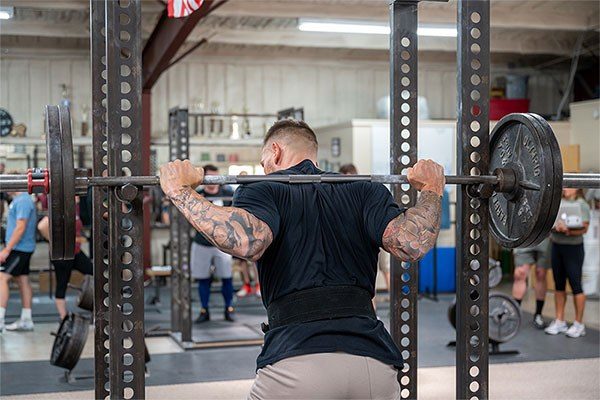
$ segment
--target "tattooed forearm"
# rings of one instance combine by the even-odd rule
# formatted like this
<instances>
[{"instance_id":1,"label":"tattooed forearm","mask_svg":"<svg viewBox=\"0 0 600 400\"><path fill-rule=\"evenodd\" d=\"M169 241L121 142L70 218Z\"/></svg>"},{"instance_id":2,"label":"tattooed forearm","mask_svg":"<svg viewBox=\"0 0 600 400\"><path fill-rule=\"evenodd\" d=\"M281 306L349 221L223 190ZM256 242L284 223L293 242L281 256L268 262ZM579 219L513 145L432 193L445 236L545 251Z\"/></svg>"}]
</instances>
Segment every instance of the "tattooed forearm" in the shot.
<instances>
[{"instance_id":1,"label":"tattooed forearm","mask_svg":"<svg viewBox=\"0 0 600 400\"><path fill-rule=\"evenodd\" d=\"M269 227L263 222L246 211L238 208L216 206L187 186L170 198L172 202L192 225L197 230L209 241L223 251L234 256L255 261L259 259L273 240L272 233Z\"/></svg>"},{"instance_id":2,"label":"tattooed forearm","mask_svg":"<svg viewBox=\"0 0 600 400\"><path fill-rule=\"evenodd\" d=\"M383 248L402 261L409 262L417 261L421 258L433 247L440 231L441 211L441 197L437 194L430 191L422 191L415 206L409 209L403 214L391 221L388 225L383 236Z\"/></svg>"}]
</instances>

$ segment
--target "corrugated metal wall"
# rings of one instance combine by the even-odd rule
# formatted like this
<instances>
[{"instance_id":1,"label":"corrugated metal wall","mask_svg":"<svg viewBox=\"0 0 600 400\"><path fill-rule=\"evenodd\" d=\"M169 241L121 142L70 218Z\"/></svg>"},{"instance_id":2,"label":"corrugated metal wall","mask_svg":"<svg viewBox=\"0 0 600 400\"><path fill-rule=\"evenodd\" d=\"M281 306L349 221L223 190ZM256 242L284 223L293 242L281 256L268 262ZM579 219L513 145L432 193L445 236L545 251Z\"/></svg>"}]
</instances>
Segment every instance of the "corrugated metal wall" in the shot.
<instances>
[{"instance_id":1,"label":"corrugated metal wall","mask_svg":"<svg viewBox=\"0 0 600 400\"><path fill-rule=\"evenodd\" d=\"M221 112L272 112L289 106L304 106L307 121L316 126L345 121L352 118L376 118L376 101L388 93L388 68L386 63L361 61L347 62L320 60L314 63L307 60L263 60L258 57L252 60L220 57L198 61L191 59L176 65L162 76L153 90L153 136L166 135L168 108L177 105L196 105L203 103L206 111L216 104ZM43 128L43 105L57 103L61 100L61 84L67 84L72 105L74 135L79 135L84 108L90 106L90 71L87 56L78 55L69 58L61 57L2 58L0 65L0 107L6 108L17 122L24 122L28 128L28 136L40 136ZM419 74L419 95L427 97L431 119L454 119L456 114L456 70L453 64L421 64ZM564 86L565 72L547 72L524 71L530 73L529 90L532 111L547 114L554 113L560 98L557 86ZM497 76L509 71L498 68L492 72ZM263 129L258 126L252 129Z\"/></svg>"}]
</instances>

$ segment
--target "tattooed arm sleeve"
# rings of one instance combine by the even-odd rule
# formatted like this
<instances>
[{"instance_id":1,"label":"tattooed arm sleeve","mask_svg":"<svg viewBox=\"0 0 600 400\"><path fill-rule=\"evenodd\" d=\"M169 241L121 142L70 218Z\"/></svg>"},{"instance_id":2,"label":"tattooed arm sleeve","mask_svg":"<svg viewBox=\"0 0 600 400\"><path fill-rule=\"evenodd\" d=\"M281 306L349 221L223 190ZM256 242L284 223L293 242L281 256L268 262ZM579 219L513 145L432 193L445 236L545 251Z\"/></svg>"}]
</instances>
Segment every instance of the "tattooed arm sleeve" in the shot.
<instances>
[{"instance_id":1,"label":"tattooed arm sleeve","mask_svg":"<svg viewBox=\"0 0 600 400\"><path fill-rule=\"evenodd\" d=\"M271 243L273 239L273 235L268 225L248 212L240 208L216 206L189 187L184 187L177 194L171 197L172 202L192 225L197 230L210 242L223 251L234 256L254 261L258 260Z\"/></svg>"},{"instance_id":2,"label":"tattooed arm sleeve","mask_svg":"<svg viewBox=\"0 0 600 400\"><path fill-rule=\"evenodd\" d=\"M407 262L412 262L417 261L425 255L434 245L436 241L440 230L441 214L441 197L436 193L429 191L422 191L415 206L410 208L405 212L394 219L389 223L384 232L382 240L384 249L400 260Z\"/></svg>"}]
</instances>

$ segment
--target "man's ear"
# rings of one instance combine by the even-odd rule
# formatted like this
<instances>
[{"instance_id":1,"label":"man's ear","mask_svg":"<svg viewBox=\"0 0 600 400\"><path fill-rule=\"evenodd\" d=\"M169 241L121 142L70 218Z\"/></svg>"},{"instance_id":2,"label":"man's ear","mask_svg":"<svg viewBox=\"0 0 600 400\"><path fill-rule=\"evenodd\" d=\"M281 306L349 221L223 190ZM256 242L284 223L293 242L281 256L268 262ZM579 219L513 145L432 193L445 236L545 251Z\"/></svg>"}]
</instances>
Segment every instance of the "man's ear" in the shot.
<instances>
[{"instance_id":1,"label":"man's ear","mask_svg":"<svg viewBox=\"0 0 600 400\"><path fill-rule=\"evenodd\" d=\"M273 152L273 156L275 165L280 165L281 161L283 157L283 150L279 143L273 142L272 141L271 148Z\"/></svg>"}]
</instances>

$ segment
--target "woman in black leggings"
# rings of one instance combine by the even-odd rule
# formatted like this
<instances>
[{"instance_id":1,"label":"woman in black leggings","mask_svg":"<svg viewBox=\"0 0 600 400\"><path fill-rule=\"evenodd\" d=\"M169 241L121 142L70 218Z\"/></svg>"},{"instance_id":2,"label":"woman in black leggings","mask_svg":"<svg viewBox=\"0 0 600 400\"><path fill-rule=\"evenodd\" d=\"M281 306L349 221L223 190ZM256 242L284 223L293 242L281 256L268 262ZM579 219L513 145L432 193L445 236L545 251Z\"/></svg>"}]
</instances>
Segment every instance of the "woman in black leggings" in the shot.
<instances>
[{"instance_id":1,"label":"woman in black leggings","mask_svg":"<svg viewBox=\"0 0 600 400\"><path fill-rule=\"evenodd\" d=\"M58 312L60 316L61 320L67 315L67 310L65 298L66 292L70 278L73 269L77 270L85 275L93 275L93 264L87 255L81 251L81 245L85 240L81 233L82 225L77 212L76 225L76 237L75 256L74 260L52 261L55 270L56 278L55 303ZM49 238L48 230L49 230L48 222L48 217L44 217L38 224L38 229L42 235L47 239Z\"/></svg>"},{"instance_id":2,"label":"woman in black leggings","mask_svg":"<svg viewBox=\"0 0 600 400\"><path fill-rule=\"evenodd\" d=\"M563 332L569 337L575 338L585 335L585 327L582 322L586 298L583 292L581 283L584 254L583 236L588 230L590 218L590 207L585 201L581 189L563 189L563 197L560 207L569 206L568 210L575 210L572 215L566 215L560 216L551 233L552 247L552 268L555 284L555 298L556 318L545 330L546 334L556 335ZM566 301L566 284L567 278L573 292L576 315L574 323L568 329L564 317L564 312ZM573 226L573 221L568 220L581 218L579 226Z\"/></svg>"}]
</instances>

